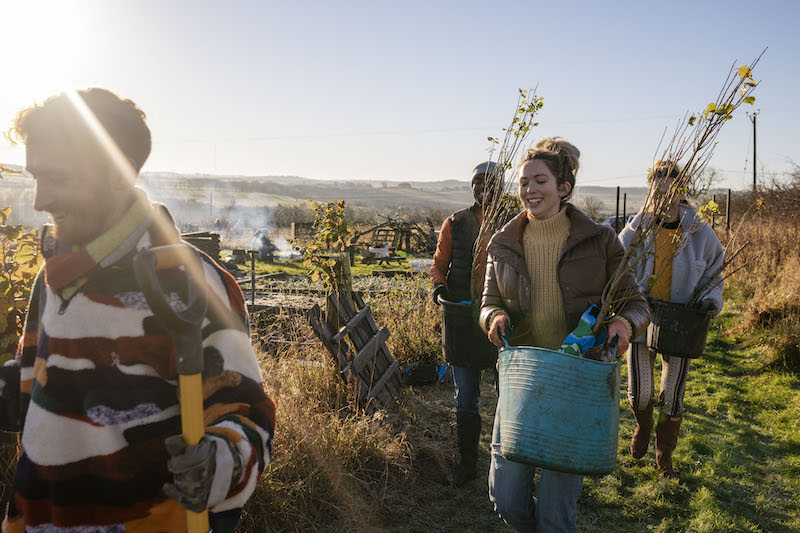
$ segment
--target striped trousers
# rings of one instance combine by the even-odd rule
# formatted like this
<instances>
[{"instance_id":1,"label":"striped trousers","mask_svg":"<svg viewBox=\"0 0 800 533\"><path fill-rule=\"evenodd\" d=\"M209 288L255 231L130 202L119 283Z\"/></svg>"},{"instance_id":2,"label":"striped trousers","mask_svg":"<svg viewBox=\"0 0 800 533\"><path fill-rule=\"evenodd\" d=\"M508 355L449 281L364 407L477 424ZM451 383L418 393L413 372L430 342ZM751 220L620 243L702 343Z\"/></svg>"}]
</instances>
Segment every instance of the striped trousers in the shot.
<instances>
[{"instance_id":1,"label":"striped trousers","mask_svg":"<svg viewBox=\"0 0 800 533\"><path fill-rule=\"evenodd\" d=\"M653 400L654 390L654 367L657 353L649 349L645 343L632 342L627 353L628 377L628 397L632 410L639 412L644 411ZM658 404L662 412L670 416L675 417L682 415L684 406L685 385L690 364L690 359L681 357L668 357L662 355L662 372L658 400Z\"/></svg>"}]
</instances>

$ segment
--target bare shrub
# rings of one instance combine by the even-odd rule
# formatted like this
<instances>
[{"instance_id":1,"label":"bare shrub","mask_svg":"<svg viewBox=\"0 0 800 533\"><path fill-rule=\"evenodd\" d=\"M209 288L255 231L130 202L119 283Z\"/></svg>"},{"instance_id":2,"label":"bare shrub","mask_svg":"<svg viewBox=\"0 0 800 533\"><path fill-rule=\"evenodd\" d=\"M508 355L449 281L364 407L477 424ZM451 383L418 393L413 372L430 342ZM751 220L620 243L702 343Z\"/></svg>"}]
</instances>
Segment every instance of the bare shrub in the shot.
<instances>
[{"instance_id":1,"label":"bare shrub","mask_svg":"<svg viewBox=\"0 0 800 533\"><path fill-rule=\"evenodd\" d=\"M603 202L594 196L586 196L580 201L578 206L588 217L597 222L602 219Z\"/></svg>"},{"instance_id":2,"label":"bare shrub","mask_svg":"<svg viewBox=\"0 0 800 533\"><path fill-rule=\"evenodd\" d=\"M306 204L277 204L274 209L274 222L277 227L290 227L292 223L313 223L314 219L313 213Z\"/></svg>"},{"instance_id":3,"label":"bare shrub","mask_svg":"<svg viewBox=\"0 0 800 533\"><path fill-rule=\"evenodd\" d=\"M701 170L691 181L687 183L686 190L687 197L692 200L699 200L707 197L710 191L721 181L721 177L715 168L708 166Z\"/></svg>"}]
</instances>

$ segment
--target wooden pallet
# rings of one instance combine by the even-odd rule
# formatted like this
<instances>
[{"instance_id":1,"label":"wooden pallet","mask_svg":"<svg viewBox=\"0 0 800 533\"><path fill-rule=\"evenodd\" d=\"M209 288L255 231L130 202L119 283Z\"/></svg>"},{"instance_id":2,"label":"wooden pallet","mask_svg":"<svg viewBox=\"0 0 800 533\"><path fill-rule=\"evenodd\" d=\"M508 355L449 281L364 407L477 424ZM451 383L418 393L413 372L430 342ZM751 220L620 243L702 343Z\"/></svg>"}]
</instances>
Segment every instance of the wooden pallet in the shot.
<instances>
[{"instance_id":1,"label":"wooden pallet","mask_svg":"<svg viewBox=\"0 0 800 533\"><path fill-rule=\"evenodd\" d=\"M355 386L359 405L371 411L391 405L400 394L402 388L399 365L384 342L389 338L389 330L385 327L378 328L372 316L370 308L358 293L352 293L352 302L346 295L345 291L341 289L328 296L327 306L336 316L326 318L318 304L312 308L309 317L312 327L334 359L344 380ZM330 325L342 324L338 330Z\"/></svg>"},{"instance_id":2,"label":"wooden pallet","mask_svg":"<svg viewBox=\"0 0 800 533\"><path fill-rule=\"evenodd\" d=\"M200 249L216 261L220 261L220 237L218 233L204 232L195 232L191 233L182 233L180 236L182 240Z\"/></svg>"}]
</instances>

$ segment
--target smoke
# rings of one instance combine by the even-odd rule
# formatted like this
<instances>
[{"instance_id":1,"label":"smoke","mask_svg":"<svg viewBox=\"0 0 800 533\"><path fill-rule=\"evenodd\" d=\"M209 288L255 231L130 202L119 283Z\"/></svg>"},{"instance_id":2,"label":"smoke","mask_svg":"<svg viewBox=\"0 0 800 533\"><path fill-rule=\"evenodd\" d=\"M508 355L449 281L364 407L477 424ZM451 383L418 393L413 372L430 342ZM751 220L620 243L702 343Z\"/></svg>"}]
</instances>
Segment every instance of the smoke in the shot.
<instances>
[{"instance_id":1,"label":"smoke","mask_svg":"<svg viewBox=\"0 0 800 533\"><path fill-rule=\"evenodd\" d=\"M277 249L275 257L291 257L297 255L297 250L293 250L288 239L287 228L280 227L276 220L276 203L263 203L264 195L248 193L242 190L247 183L236 180L229 182L217 176L212 177L204 176L188 178L177 174L161 173L146 173L140 178L139 186L147 192L151 200L163 203L171 213L181 233L208 231L220 234L222 247L234 249L257 249L256 234L260 232L265 233Z\"/></svg>"},{"instance_id":2,"label":"smoke","mask_svg":"<svg viewBox=\"0 0 800 533\"><path fill-rule=\"evenodd\" d=\"M209 231L220 233L223 247L251 249L255 233L260 230L266 230L270 240L278 249L276 257L290 257L297 254L289 242L289 220L276 221L276 203L264 204L264 195L248 193L240 190L248 185L245 180L227 180L216 176L188 176L171 173L143 173L136 184L144 190L152 201L163 203L172 215L179 230L183 233ZM0 208L11 207L12 212L7 224L21 224L27 228L36 228L50 221L49 214L34 210L34 181L28 173L18 175L4 172L0 187ZM291 209L283 209L282 218L300 221L303 215L314 218L304 204ZM214 223L219 218L221 227L218 232Z\"/></svg>"}]
</instances>

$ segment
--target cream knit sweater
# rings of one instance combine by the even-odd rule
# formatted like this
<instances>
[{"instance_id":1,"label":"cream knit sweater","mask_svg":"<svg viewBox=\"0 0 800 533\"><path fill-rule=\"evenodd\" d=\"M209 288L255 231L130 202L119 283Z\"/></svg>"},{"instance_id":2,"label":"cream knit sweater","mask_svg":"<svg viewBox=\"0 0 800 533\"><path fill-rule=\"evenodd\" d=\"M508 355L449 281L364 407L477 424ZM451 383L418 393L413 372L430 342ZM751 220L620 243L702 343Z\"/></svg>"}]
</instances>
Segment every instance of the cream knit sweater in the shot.
<instances>
[{"instance_id":1,"label":"cream knit sweater","mask_svg":"<svg viewBox=\"0 0 800 533\"><path fill-rule=\"evenodd\" d=\"M548 219L541 221L529 217L523 235L523 245L530 282L531 315L525 319L532 325L530 337L526 339L531 345L551 349L558 349L569 333L567 326L562 296L557 275L557 266L570 230L570 221L566 214L566 210L562 209L559 213Z\"/></svg>"}]
</instances>

